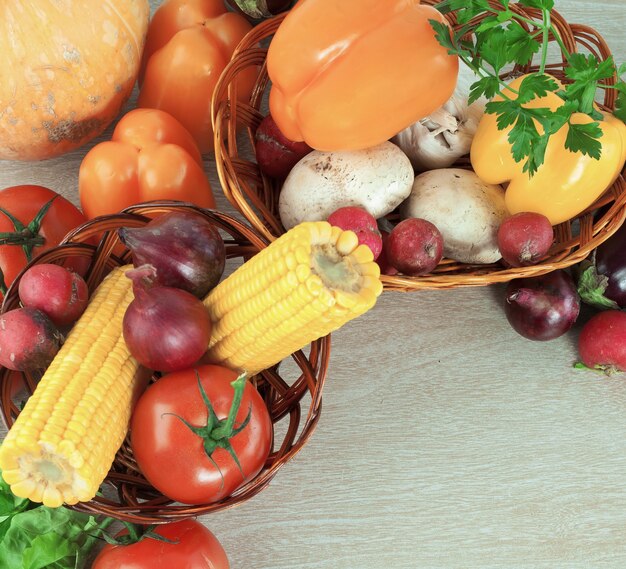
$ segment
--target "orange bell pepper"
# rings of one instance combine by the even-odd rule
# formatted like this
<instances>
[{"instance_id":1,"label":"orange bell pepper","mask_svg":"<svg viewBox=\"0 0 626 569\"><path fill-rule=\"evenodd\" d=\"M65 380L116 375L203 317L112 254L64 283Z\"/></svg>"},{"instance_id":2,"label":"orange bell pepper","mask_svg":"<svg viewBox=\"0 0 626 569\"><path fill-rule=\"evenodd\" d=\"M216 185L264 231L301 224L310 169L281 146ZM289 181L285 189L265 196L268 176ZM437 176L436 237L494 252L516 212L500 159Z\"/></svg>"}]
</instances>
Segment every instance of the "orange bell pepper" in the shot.
<instances>
[{"instance_id":1,"label":"orange bell pepper","mask_svg":"<svg viewBox=\"0 0 626 569\"><path fill-rule=\"evenodd\" d=\"M420 5L418 0L300 0L284 19L270 44L267 59L268 73L272 83L269 102L272 116L285 137L295 141L304 141L314 148L325 151L364 149L381 143L438 108L450 98L456 85L459 60L439 44L429 20L446 21L434 7Z\"/></svg>"},{"instance_id":2,"label":"orange bell pepper","mask_svg":"<svg viewBox=\"0 0 626 569\"><path fill-rule=\"evenodd\" d=\"M140 91L138 101L138 107L156 108L166 111L179 120L192 135L203 154L214 148L211 112L211 98L219 77L229 61L238 43L253 27L241 14L227 11L222 0L165 0L155 12L149 27L139 75ZM257 74L255 68L251 67L242 72L237 79L238 97L242 100L249 99Z\"/></svg>"},{"instance_id":3,"label":"orange bell pepper","mask_svg":"<svg viewBox=\"0 0 626 569\"><path fill-rule=\"evenodd\" d=\"M163 199L187 201L206 208L215 208L215 201L210 184L204 172L201 155L193 138L179 122L167 113L156 109L135 109L124 115L115 128L111 140L99 143L86 154L79 168L79 196L82 210L88 218L116 213L125 208L142 202Z\"/></svg>"},{"instance_id":4,"label":"orange bell pepper","mask_svg":"<svg viewBox=\"0 0 626 569\"><path fill-rule=\"evenodd\" d=\"M599 140L603 149L599 159L577 152L572 152L565 148L567 124L550 137L546 149L544 162L531 178L523 169L523 162L515 162L508 137L512 127L498 130L495 114L486 114L482 117L472 142L470 156L473 169L483 181L492 184L508 184L505 195L505 204L510 214L522 212L536 212L544 215L555 225L573 218L593 204L597 199L615 180L623 168L626 157L626 124L609 113L603 113L603 119L597 122L603 134ZM554 93L550 92L545 96L534 99L523 106L530 108L549 108L555 111L564 101ZM574 113L572 117L572 123L590 123L593 119L582 113ZM524 76L510 82L510 88L517 89ZM509 93L509 97L514 98L515 94ZM502 99L498 95L495 100Z\"/></svg>"}]
</instances>

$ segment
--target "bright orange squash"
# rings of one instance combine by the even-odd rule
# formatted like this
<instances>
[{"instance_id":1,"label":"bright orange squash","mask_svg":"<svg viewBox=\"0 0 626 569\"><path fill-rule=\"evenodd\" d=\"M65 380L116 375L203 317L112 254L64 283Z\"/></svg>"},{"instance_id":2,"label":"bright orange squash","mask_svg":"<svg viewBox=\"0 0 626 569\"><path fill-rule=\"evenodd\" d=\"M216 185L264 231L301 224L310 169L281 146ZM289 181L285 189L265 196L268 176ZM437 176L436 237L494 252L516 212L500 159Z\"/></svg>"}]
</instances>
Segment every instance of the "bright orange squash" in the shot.
<instances>
[{"instance_id":1,"label":"bright orange squash","mask_svg":"<svg viewBox=\"0 0 626 569\"><path fill-rule=\"evenodd\" d=\"M114 119L131 93L137 76L149 20L149 0L38 0L23 2L0 2L0 51L3 55L0 76L0 159L37 160L61 155L86 143L101 133Z\"/></svg>"}]
</instances>

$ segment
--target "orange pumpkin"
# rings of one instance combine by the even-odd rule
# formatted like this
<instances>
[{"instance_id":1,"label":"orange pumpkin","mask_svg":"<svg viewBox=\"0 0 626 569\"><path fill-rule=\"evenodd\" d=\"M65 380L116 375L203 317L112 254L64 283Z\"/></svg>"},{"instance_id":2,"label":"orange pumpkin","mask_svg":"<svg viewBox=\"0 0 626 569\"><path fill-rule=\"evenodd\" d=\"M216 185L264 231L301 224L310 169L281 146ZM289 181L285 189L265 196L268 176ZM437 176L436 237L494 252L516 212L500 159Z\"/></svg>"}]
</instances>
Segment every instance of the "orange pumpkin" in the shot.
<instances>
[{"instance_id":1,"label":"orange pumpkin","mask_svg":"<svg viewBox=\"0 0 626 569\"><path fill-rule=\"evenodd\" d=\"M0 85L0 159L37 160L61 155L86 143L101 133L116 117L131 93L137 76L150 14L148 0L38 0L34 2L0 2L0 51L3 55L3 70Z\"/></svg>"}]
</instances>

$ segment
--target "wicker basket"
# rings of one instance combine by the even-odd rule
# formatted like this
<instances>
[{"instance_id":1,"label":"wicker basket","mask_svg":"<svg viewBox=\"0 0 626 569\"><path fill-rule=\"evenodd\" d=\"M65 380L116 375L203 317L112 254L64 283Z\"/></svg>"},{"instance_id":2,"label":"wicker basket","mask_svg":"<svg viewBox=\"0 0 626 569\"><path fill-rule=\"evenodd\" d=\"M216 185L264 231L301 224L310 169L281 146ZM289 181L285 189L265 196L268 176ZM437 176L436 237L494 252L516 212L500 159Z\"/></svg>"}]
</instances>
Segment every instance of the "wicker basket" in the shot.
<instances>
[{"instance_id":1,"label":"wicker basket","mask_svg":"<svg viewBox=\"0 0 626 569\"><path fill-rule=\"evenodd\" d=\"M290 365L289 378L282 378L278 365L264 371L252 378L269 408L274 427L274 446L264 467L259 474L229 497L217 503L191 506L174 503L154 489L144 478L137 467L128 440L123 444L105 481L103 496L73 507L77 510L100 514L135 523L157 523L173 521L231 507L249 499L266 487L281 467L300 451L313 432L320 417L322 390L329 362L330 335L311 343L308 355L301 351L291 355L296 365ZM245 225L228 215L215 211L205 210L180 202L153 202L124 210L121 214L101 217L88 222L67 235L63 244L38 256L33 263L49 262L60 263L71 257L85 257L90 262L86 279L91 292L108 272L117 266L130 262L130 252L119 241L116 230L121 226L139 227L144 225L155 215L175 210L187 209L200 212L222 231L226 246L227 258L249 258L267 245L266 241ZM18 401L14 401L11 396L13 382L23 380L31 394L37 384L34 377L0 368L0 398L5 425L9 428L19 413ZM17 291L20 274L8 290L2 308L2 312L20 306ZM95 238L99 240L97 245L90 244Z\"/></svg>"},{"instance_id":2,"label":"wicker basket","mask_svg":"<svg viewBox=\"0 0 626 569\"><path fill-rule=\"evenodd\" d=\"M263 47L275 32L286 14L281 14L256 26L241 42L232 59L220 78L212 101L215 136L215 153L218 174L226 197L265 238L272 239L284 232L278 214L279 183L262 175L254 159L254 134L263 116L262 111L269 82L265 62L267 49ZM590 252L614 233L626 218L626 171L614 183L591 207L574 218L555 227L555 241L547 256L536 265L519 268L508 268L499 263L488 265L468 265L444 259L432 274L419 277L381 276L385 289L402 291L487 285L498 282L506 282L516 278L536 276L561 268L566 268L586 258ZM569 52L583 50L593 53L600 59L605 59L611 54L607 44L597 32L588 26L568 23L559 13L553 10L551 18ZM237 100L235 80L240 73L251 66L260 70L250 101L231 103ZM563 70L565 63L564 56L560 61L550 62L546 70L565 82ZM604 109L613 110L617 93L612 89L606 89L603 104ZM512 9L529 18L539 18L540 11L512 4ZM537 70L530 65L524 68L516 67L510 74L516 74ZM469 168L469 160L465 157L456 165ZM454 28L457 24L453 13L447 17ZM241 126L245 127L245 135L237 137ZM423 4L436 4L436 0L423 0Z\"/></svg>"}]
</instances>

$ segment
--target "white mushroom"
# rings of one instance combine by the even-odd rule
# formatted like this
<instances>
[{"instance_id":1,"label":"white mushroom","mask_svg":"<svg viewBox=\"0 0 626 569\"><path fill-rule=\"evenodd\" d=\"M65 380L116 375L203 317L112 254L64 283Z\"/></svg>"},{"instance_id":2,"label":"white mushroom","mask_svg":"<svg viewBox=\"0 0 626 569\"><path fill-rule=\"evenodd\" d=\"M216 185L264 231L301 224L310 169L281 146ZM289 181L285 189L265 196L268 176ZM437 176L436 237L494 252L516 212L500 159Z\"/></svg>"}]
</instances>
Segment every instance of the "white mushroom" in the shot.
<instances>
[{"instance_id":1,"label":"white mushroom","mask_svg":"<svg viewBox=\"0 0 626 569\"><path fill-rule=\"evenodd\" d=\"M410 193L414 177L413 169L408 157L395 145L387 141L379 145L364 150L329 152L313 151L300 160L291 170L283 185L279 199L279 214L284 227L288 229L304 221L315 221L324 220L338 208L346 206L360 206L377 219L393 211Z\"/></svg>"},{"instance_id":2,"label":"white mushroom","mask_svg":"<svg viewBox=\"0 0 626 569\"><path fill-rule=\"evenodd\" d=\"M415 179L410 196L400 207L401 218L417 217L428 220L438 228L442 235L444 243L444 256L463 263L489 264L498 261L501 257L497 242L497 232L501 223L508 215L504 200L504 191L501 186L484 183L472 170L450 168L434 170L418 175Z\"/></svg>"}]
</instances>

